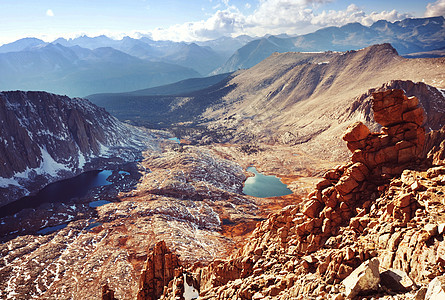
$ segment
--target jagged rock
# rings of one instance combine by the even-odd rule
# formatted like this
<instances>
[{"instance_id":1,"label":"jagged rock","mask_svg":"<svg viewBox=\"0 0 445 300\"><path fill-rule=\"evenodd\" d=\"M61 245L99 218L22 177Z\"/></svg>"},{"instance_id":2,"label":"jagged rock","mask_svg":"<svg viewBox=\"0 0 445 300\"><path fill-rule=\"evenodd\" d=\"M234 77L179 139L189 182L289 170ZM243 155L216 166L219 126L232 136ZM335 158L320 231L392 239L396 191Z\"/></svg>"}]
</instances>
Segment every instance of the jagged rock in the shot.
<instances>
[{"instance_id":1,"label":"jagged rock","mask_svg":"<svg viewBox=\"0 0 445 300\"><path fill-rule=\"evenodd\" d=\"M380 273L381 284L391 290L395 292L402 292L404 293L410 291L415 285L411 278L403 271L395 269L390 269Z\"/></svg>"},{"instance_id":2,"label":"jagged rock","mask_svg":"<svg viewBox=\"0 0 445 300\"><path fill-rule=\"evenodd\" d=\"M172 279L182 273L179 262L178 257L168 249L164 241L156 243L151 254L148 256L145 269L142 271L140 279L139 290L137 297L138 300L157 300L163 293L164 287L167 286Z\"/></svg>"},{"instance_id":3,"label":"jagged rock","mask_svg":"<svg viewBox=\"0 0 445 300\"><path fill-rule=\"evenodd\" d=\"M102 300L117 300L114 296L114 291L109 288L108 284L106 284L102 286Z\"/></svg>"},{"instance_id":4,"label":"jagged rock","mask_svg":"<svg viewBox=\"0 0 445 300\"><path fill-rule=\"evenodd\" d=\"M367 292L372 291L377 289L380 282L379 269L379 260L376 258L374 258L365 262L356 269L346 278L341 282L345 287L345 293L347 297L352 298L359 294L363 292Z\"/></svg>"},{"instance_id":5,"label":"jagged rock","mask_svg":"<svg viewBox=\"0 0 445 300\"><path fill-rule=\"evenodd\" d=\"M434 278L429 284L425 296L425 300L440 300L445 299L445 275Z\"/></svg>"},{"instance_id":6,"label":"jagged rock","mask_svg":"<svg viewBox=\"0 0 445 300\"><path fill-rule=\"evenodd\" d=\"M436 131L431 131L426 137L424 155L431 161L433 165L445 165L445 125L440 130Z\"/></svg>"},{"instance_id":7,"label":"jagged rock","mask_svg":"<svg viewBox=\"0 0 445 300\"><path fill-rule=\"evenodd\" d=\"M303 214L304 214L310 218L315 218L319 213L321 209L322 205L318 200L310 200L312 201L308 202L306 206L303 210Z\"/></svg>"}]
</instances>

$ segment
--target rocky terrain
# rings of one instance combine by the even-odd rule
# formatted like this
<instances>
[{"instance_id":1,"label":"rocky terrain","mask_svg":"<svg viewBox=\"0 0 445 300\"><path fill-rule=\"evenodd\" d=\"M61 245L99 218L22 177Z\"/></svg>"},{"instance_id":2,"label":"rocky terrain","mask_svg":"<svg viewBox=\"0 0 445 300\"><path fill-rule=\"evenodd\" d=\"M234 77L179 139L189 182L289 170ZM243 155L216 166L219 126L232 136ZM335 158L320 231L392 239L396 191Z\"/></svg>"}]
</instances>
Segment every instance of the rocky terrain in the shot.
<instances>
[{"instance_id":1,"label":"rocky terrain","mask_svg":"<svg viewBox=\"0 0 445 300\"><path fill-rule=\"evenodd\" d=\"M34 193L50 182L73 176L87 170L99 169L111 163L121 163L125 161L134 161L150 138L140 130L121 123L104 110L91 103L87 100L56 95L43 92L15 92L0 92L0 128L1 132L0 141L0 205L4 205L30 193Z\"/></svg>"},{"instance_id":2,"label":"rocky terrain","mask_svg":"<svg viewBox=\"0 0 445 300\"><path fill-rule=\"evenodd\" d=\"M361 121L375 131L380 125L374 121L371 111L371 92L383 88L401 88L406 90L408 96L417 96L426 113L431 117L426 120L426 130L439 130L445 123L443 116L445 79L443 71L445 58L408 59L401 57L390 44L382 44L368 47L357 51L311 53L275 53L252 68L236 72L222 82L203 90L181 95L168 95L132 98L131 107L123 107L122 102L115 97L108 101L100 100L100 104L112 112L122 120L129 120L134 124L154 128L167 128L177 136L196 144L233 143L252 145L287 145L311 155L333 161L346 159L348 151L340 137L350 122Z\"/></svg>"},{"instance_id":3,"label":"rocky terrain","mask_svg":"<svg viewBox=\"0 0 445 300\"><path fill-rule=\"evenodd\" d=\"M166 141L155 148L144 153L144 159L139 163L133 163L122 169L130 174L121 179L116 175L112 185L95 189L82 199L74 199L67 203L52 203L0 219L2 240L1 250L0 282L1 298L25 299L31 296L46 299L83 299L100 298L102 284L108 284L118 298L135 298L138 292L138 284L141 271L144 267L148 252L159 240L164 240L185 265L202 264L226 257L227 253L242 243L244 237L255 228L256 223L266 218L268 214L277 209L300 200L298 195L291 195L278 198L259 199L242 194L243 183L247 175L241 166L224 158L214 150L193 146L179 146L174 142ZM61 224L65 227L48 234L35 234L39 229ZM253 160L236 148L231 152L234 156L243 157L246 164ZM96 208L88 206L90 202L100 199L112 202Z\"/></svg>"},{"instance_id":4,"label":"rocky terrain","mask_svg":"<svg viewBox=\"0 0 445 300\"><path fill-rule=\"evenodd\" d=\"M326 172L313 191L301 203L288 206L259 223L247 243L228 259L214 261L208 266L194 266L185 270L175 259L156 250L165 248L165 244L157 244L153 253L148 259L146 269L142 272L150 272L150 261L165 261L155 266L154 274L163 273L172 275L161 283L158 276L146 278L140 282L141 291L150 286L154 294L139 294L138 299L154 299L163 292L162 299L184 299L185 291L192 287L199 292L199 299L321 299L369 298L390 299L440 299L445 295L443 256L444 213L443 206L445 177L443 129L425 136L423 126L424 120L423 111L417 98L405 96L401 89L373 93L373 108L375 120L383 126L380 133L371 132L364 124L359 122L351 125L343 136L353 154L350 162L336 167ZM114 288L106 286L106 292Z\"/></svg>"},{"instance_id":5,"label":"rocky terrain","mask_svg":"<svg viewBox=\"0 0 445 300\"><path fill-rule=\"evenodd\" d=\"M36 137L25 129L39 128L44 121L54 128L64 128L37 140L49 149L54 145L70 154L69 162L80 171L80 152L85 158L84 169L111 166L110 184L92 189L86 195L63 202L47 203L0 218L0 299L194 299L198 296L203 299L343 299L347 297L394 299L428 299L442 287L443 208L445 147L443 76L443 59L407 59L400 57L390 45L377 45L359 51L311 54L297 53L277 54L252 69L235 73L215 89L207 88L207 94L175 99L164 113L172 120L170 131L152 130L142 133L151 137L141 155L140 131L122 124L106 114L98 118L101 110L85 101L41 93L14 92L18 99L34 96L58 107L61 118L33 117L33 109L44 115L58 110L38 111L39 105L25 104L15 110L34 123L22 130L19 117L10 118L9 111L3 120L15 120L8 127L17 124L18 137ZM261 172L278 176L294 193L283 197L257 198L243 194L243 184L250 173L244 170L253 165ZM82 103L97 114L84 113L70 121L71 105ZM58 143L51 137L64 135L65 128L73 140ZM184 117L179 124L175 124L175 112ZM100 151L107 141L109 156ZM51 159L61 164L56 154L49 151ZM197 110L202 114L195 119L190 119ZM180 142L169 140L173 132ZM76 140L86 147L84 155Z\"/></svg>"},{"instance_id":6,"label":"rocky terrain","mask_svg":"<svg viewBox=\"0 0 445 300\"><path fill-rule=\"evenodd\" d=\"M199 294L201 299L343 299L357 294L381 299L430 299L442 276L443 210L445 143L445 129L424 134L425 115L417 97L407 97L402 90L386 90L373 93L371 105L375 120L381 124L381 133L374 132L360 122L350 124L343 137L353 154L350 162L332 168L332 162L311 159L308 155L295 149L278 145L255 147L225 144L206 146L193 146L166 140L145 153L141 163L132 163L123 168L129 175L114 174L113 184L93 190L86 197L67 203L46 204L37 209L1 219L2 229L8 224L8 230L2 232L0 276L0 298L11 299L158 299L194 298ZM253 164L264 172L280 175L295 193L289 196L261 199L241 194L243 183L248 174L243 169ZM62 228L47 234L35 234L39 228L63 224ZM90 201L106 198L110 203L97 207L89 206ZM26 230L11 233L14 224ZM38 214L40 223L28 221ZM363 280L357 273L366 274ZM152 132L162 137L163 132Z\"/></svg>"}]
</instances>

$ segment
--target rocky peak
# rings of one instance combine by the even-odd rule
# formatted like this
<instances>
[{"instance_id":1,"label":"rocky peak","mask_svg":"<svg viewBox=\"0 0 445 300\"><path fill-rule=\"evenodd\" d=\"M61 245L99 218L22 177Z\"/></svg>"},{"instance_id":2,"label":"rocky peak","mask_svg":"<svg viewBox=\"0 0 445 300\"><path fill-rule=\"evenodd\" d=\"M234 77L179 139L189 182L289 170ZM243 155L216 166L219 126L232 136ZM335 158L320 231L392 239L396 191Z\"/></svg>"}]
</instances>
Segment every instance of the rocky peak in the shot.
<instances>
[{"instance_id":1,"label":"rocky peak","mask_svg":"<svg viewBox=\"0 0 445 300\"><path fill-rule=\"evenodd\" d=\"M153 250L147 259L145 267L141 274L139 291L137 297L138 300L156 300L164 293L164 289L172 279L181 275L182 275L182 269L179 264L179 258L168 249L164 241L161 241L156 243Z\"/></svg>"}]
</instances>

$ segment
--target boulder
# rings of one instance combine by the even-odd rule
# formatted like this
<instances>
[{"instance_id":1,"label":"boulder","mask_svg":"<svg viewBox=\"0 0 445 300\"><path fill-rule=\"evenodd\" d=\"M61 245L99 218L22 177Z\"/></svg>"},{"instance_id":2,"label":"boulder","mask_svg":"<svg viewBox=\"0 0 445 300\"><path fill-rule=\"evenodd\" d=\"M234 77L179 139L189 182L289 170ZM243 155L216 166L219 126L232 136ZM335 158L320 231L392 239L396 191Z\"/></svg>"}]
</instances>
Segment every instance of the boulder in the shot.
<instances>
[{"instance_id":1,"label":"boulder","mask_svg":"<svg viewBox=\"0 0 445 300\"><path fill-rule=\"evenodd\" d=\"M445 299L445 275L444 275L434 278L429 284L426 292L425 299L426 300L441 300Z\"/></svg>"},{"instance_id":2,"label":"boulder","mask_svg":"<svg viewBox=\"0 0 445 300\"><path fill-rule=\"evenodd\" d=\"M322 208L322 203L316 200L310 200L307 204L303 210L303 214L309 217L309 218L313 218L317 217L320 212Z\"/></svg>"},{"instance_id":3,"label":"boulder","mask_svg":"<svg viewBox=\"0 0 445 300\"><path fill-rule=\"evenodd\" d=\"M380 273L381 284L390 290L397 292L402 292L404 293L410 291L415 285L412 279L403 271L396 269L390 269Z\"/></svg>"},{"instance_id":4,"label":"boulder","mask_svg":"<svg viewBox=\"0 0 445 300\"><path fill-rule=\"evenodd\" d=\"M349 142L354 142L366 139L370 134L370 131L368 127L361 122L356 122L348 126L342 138L346 141Z\"/></svg>"},{"instance_id":5,"label":"boulder","mask_svg":"<svg viewBox=\"0 0 445 300\"><path fill-rule=\"evenodd\" d=\"M355 188L359 185L357 182L353 177L343 176L338 182L335 186L335 187L337 190L341 195L345 195L349 193Z\"/></svg>"},{"instance_id":6,"label":"boulder","mask_svg":"<svg viewBox=\"0 0 445 300\"><path fill-rule=\"evenodd\" d=\"M358 295L362 293L377 290L380 282L379 267L379 261L376 257L363 263L357 268L346 278L341 282L345 287L345 295L349 298L353 298Z\"/></svg>"}]
</instances>

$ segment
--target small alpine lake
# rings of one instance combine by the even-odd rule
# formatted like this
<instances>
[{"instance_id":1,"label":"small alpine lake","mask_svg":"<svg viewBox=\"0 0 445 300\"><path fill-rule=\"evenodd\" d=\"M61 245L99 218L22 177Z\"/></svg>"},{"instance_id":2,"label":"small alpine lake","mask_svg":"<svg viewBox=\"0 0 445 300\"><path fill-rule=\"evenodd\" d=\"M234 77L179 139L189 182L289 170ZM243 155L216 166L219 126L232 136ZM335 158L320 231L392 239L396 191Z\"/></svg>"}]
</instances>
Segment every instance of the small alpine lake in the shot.
<instances>
[{"instance_id":1,"label":"small alpine lake","mask_svg":"<svg viewBox=\"0 0 445 300\"><path fill-rule=\"evenodd\" d=\"M244 185L243 192L244 194L260 198L277 197L292 194L292 191L286 186L288 185L283 184L279 178L275 176L268 176L261 173L257 171L255 167L250 167L246 170L252 173L256 176L247 178Z\"/></svg>"}]
</instances>

